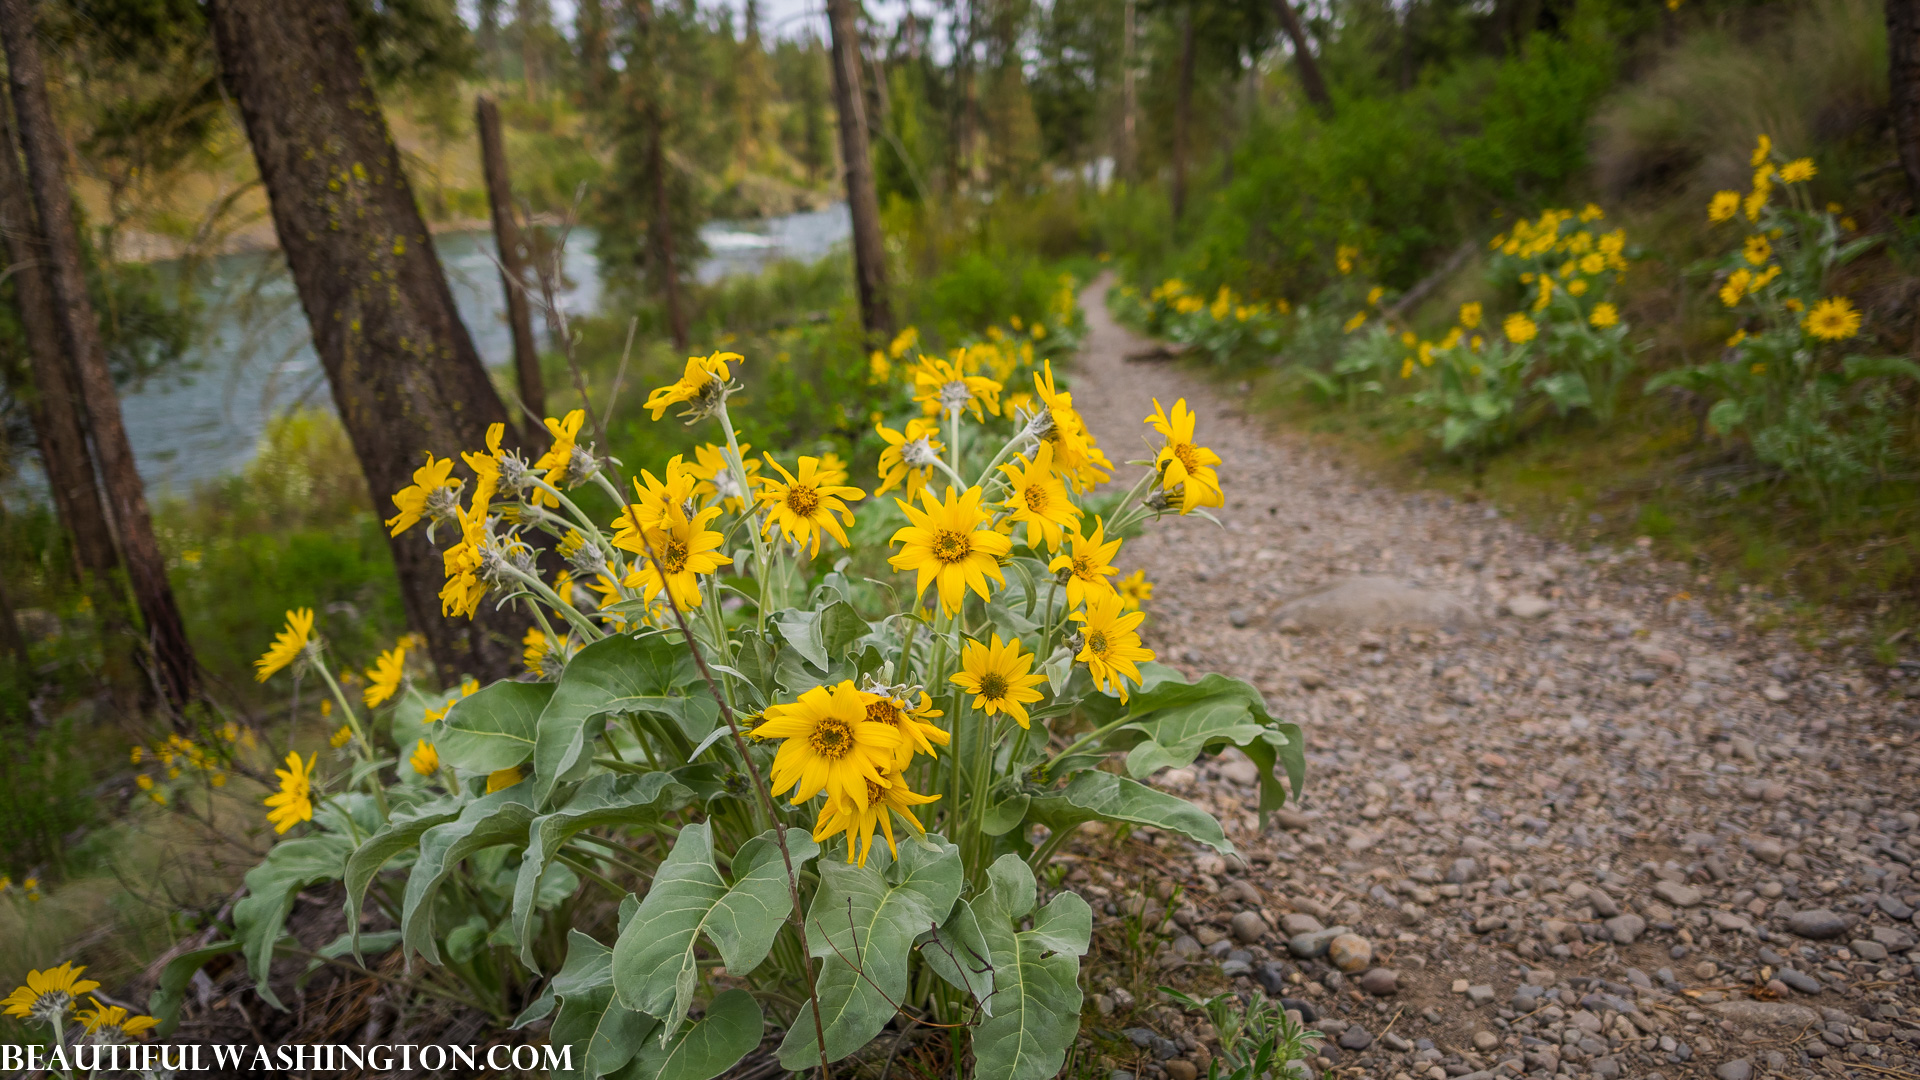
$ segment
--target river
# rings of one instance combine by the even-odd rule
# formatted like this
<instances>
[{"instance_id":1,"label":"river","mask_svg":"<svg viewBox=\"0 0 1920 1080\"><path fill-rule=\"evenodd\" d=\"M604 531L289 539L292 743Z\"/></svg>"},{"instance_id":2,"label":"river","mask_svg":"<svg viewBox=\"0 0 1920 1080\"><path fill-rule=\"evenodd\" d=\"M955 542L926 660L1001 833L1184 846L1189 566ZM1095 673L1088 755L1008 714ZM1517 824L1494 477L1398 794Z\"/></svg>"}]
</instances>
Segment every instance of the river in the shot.
<instances>
[{"instance_id":1,"label":"river","mask_svg":"<svg viewBox=\"0 0 1920 1080\"><path fill-rule=\"evenodd\" d=\"M150 496L185 495L198 483L237 471L255 455L260 434L273 416L303 406L332 407L332 401L294 287L277 252L223 256L206 262L197 290L205 305L197 342L185 357L187 374L157 377L123 395L122 408L135 454ZM846 206L838 203L829 209L758 220L711 222L701 230L709 252L695 274L708 283L730 275L755 273L777 259L812 261L829 255L851 232ZM511 342L490 232L455 232L436 235L435 244L461 315L483 360L492 368L511 363ZM564 266L567 288L560 302L572 314L597 313L604 297L592 230L576 229L568 244ZM28 490L44 490L44 479L36 473L22 478ZM536 334L545 336L536 313Z\"/></svg>"}]
</instances>

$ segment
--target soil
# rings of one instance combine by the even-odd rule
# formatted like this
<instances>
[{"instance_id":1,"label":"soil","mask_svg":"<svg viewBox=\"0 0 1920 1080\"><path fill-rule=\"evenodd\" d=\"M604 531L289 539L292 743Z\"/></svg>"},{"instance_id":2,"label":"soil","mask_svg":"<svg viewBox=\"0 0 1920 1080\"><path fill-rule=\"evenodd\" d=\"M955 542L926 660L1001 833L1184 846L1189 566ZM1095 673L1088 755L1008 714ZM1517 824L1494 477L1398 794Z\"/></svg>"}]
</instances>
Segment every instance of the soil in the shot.
<instances>
[{"instance_id":1,"label":"soil","mask_svg":"<svg viewBox=\"0 0 1920 1080\"><path fill-rule=\"evenodd\" d=\"M1915 857L1918 674L1856 655L1803 650L1748 608L1718 609L1692 597L1693 573L1635 548L1578 550L1526 532L1488 505L1386 486L1343 465L1333 450L1268 426L1209 378L1166 361L1109 317L1098 281L1081 298L1091 329L1073 381L1074 400L1111 459L1143 458L1152 403L1184 398L1201 418L1196 440L1220 453L1227 500L1219 522L1161 520L1122 550L1122 574L1139 567L1154 582L1146 644L1189 675L1218 670L1258 685L1277 714L1306 728L1307 786L1263 829L1253 810L1252 763L1229 754L1154 780L1215 810L1242 856L1226 860L1171 836L1149 837L1146 884L1090 855L1074 862L1066 883L1094 901L1104 943L1121 942L1131 912L1164 926L1142 973L1111 964L1089 966L1096 1050L1082 1075L1193 1078L1216 1050L1198 1018L1151 1000L1156 981L1285 996L1327 1036L1310 1065L1349 1078L1621 1077L1914 1076L1920 1073ZM1367 939L1373 962L1352 955L1343 974L1289 933L1340 925Z\"/></svg>"}]
</instances>

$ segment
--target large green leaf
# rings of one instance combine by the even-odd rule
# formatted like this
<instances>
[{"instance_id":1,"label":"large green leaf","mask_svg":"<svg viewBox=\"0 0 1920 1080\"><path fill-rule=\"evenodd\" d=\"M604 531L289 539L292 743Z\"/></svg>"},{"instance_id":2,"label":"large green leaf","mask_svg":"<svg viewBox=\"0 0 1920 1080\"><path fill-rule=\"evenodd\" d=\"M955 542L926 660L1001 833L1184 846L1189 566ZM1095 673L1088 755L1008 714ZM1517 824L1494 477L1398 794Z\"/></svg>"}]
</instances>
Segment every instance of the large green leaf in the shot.
<instances>
[{"instance_id":1,"label":"large green leaf","mask_svg":"<svg viewBox=\"0 0 1920 1080\"><path fill-rule=\"evenodd\" d=\"M578 931L569 931L567 957L561 972L551 981L547 992L516 1021L515 1027L539 1018L534 1012L545 1002L549 1010L557 999L558 1009L548 1040L555 1046L571 1046L574 1071L569 1075L590 1080L624 1068L659 1026L659 1019L621 1005L614 990L611 977L612 953L605 945Z\"/></svg>"},{"instance_id":2,"label":"large green leaf","mask_svg":"<svg viewBox=\"0 0 1920 1080\"><path fill-rule=\"evenodd\" d=\"M149 997L147 1012L161 1022L154 1029L158 1037L164 1038L178 1027L186 990L195 975L205 964L218 957L240 949L239 941L223 941L183 953L169 960L163 967L156 987Z\"/></svg>"},{"instance_id":3,"label":"large green leaf","mask_svg":"<svg viewBox=\"0 0 1920 1080\"><path fill-rule=\"evenodd\" d=\"M1057 830L1095 819L1146 825L1179 833L1226 854L1235 850L1215 818L1188 801L1115 774L1095 770L1079 773L1062 792L1034 798L1027 816Z\"/></svg>"},{"instance_id":4,"label":"large green leaf","mask_svg":"<svg viewBox=\"0 0 1920 1080\"><path fill-rule=\"evenodd\" d=\"M823 671L831 669L850 644L867 634L870 627L851 605L843 600L836 600L817 610L791 609L778 612L773 617L774 625L791 648L809 663Z\"/></svg>"},{"instance_id":5,"label":"large green leaf","mask_svg":"<svg viewBox=\"0 0 1920 1080\"><path fill-rule=\"evenodd\" d=\"M1283 805L1287 794L1272 771L1276 762L1284 763L1292 789L1297 793L1304 781L1303 737L1297 725L1276 721L1268 712L1264 697L1249 683L1212 673L1191 684L1182 680L1173 672L1134 695L1128 711L1129 721L1118 732L1145 736L1128 752L1128 773L1141 779L1162 768L1187 766L1203 751L1229 743L1242 747L1260 767L1260 811L1264 814Z\"/></svg>"},{"instance_id":6,"label":"large green leaf","mask_svg":"<svg viewBox=\"0 0 1920 1080\"><path fill-rule=\"evenodd\" d=\"M1033 910L1037 888L1031 869L1015 854L1002 855L989 869L989 889L972 903L988 947L993 973L993 1014L976 1026L972 1042L975 1061L973 1080L1050 1080L1059 1072L1076 1035L1083 998L1078 982L1079 958L1089 947L1092 917L1086 901L1073 892L1061 892L1033 916L1033 929L1022 931L1019 923Z\"/></svg>"},{"instance_id":7,"label":"large green leaf","mask_svg":"<svg viewBox=\"0 0 1920 1080\"><path fill-rule=\"evenodd\" d=\"M698 672L682 642L667 634L651 633L639 638L616 634L589 645L571 658L538 719L532 755L534 766L533 789L537 807L547 807L557 785L580 779L589 764L589 722L610 713L647 713L673 721L691 741L696 741L717 722L718 710L703 688L697 695L683 695L676 691L698 680Z\"/></svg>"},{"instance_id":8,"label":"large green leaf","mask_svg":"<svg viewBox=\"0 0 1920 1080\"><path fill-rule=\"evenodd\" d=\"M658 820L663 809L692 797L692 791L677 782L671 773L658 772L634 775L597 774L579 786L565 803L553 812L532 820L528 844L517 872L512 906L512 923L523 963L535 970L531 926L540 878L564 842L585 829L610 825L646 825Z\"/></svg>"},{"instance_id":9,"label":"large green leaf","mask_svg":"<svg viewBox=\"0 0 1920 1080\"><path fill-rule=\"evenodd\" d=\"M710 826L702 822L683 827L632 920L622 929L613 951L613 980L624 1005L667 1019L667 1036L672 1036L686 1016L697 982L696 948L702 934L713 943L730 975L746 975L760 964L793 906L785 867L772 832L747 840L732 859L734 881L730 886L714 864ZM818 845L802 831L788 830L787 843L796 871L818 852Z\"/></svg>"},{"instance_id":10,"label":"large green leaf","mask_svg":"<svg viewBox=\"0 0 1920 1080\"><path fill-rule=\"evenodd\" d=\"M809 911L806 928L812 955L822 961L815 982L828 1061L842 1059L872 1041L906 999L909 959L915 938L945 921L959 895L965 877L957 847L934 835L926 845L908 842L895 863L884 849L873 853L866 866L824 860L819 866L821 884ZM820 1057L810 1002L792 1022L778 1052L782 1066L800 1072Z\"/></svg>"},{"instance_id":11,"label":"large green leaf","mask_svg":"<svg viewBox=\"0 0 1920 1080\"><path fill-rule=\"evenodd\" d=\"M923 958L934 972L951 985L973 997L984 1015L993 1015L993 976L989 948L981 931L977 917L968 900L956 901L948 918L937 930L924 933L915 940Z\"/></svg>"},{"instance_id":12,"label":"large green leaf","mask_svg":"<svg viewBox=\"0 0 1920 1080\"><path fill-rule=\"evenodd\" d=\"M455 820L471 797L461 794L449 796L402 811L396 811L388 824L355 848L345 865L344 880L346 892L345 911L354 954L359 957L358 941L362 909L367 889L382 867L401 853L415 849L422 834L429 828Z\"/></svg>"},{"instance_id":13,"label":"large green leaf","mask_svg":"<svg viewBox=\"0 0 1920 1080\"><path fill-rule=\"evenodd\" d=\"M299 891L312 884L341 878L354 845L349 838L325 832L276 843L268 852L264 861L246 873L244 880L248 893L233 909L235 936L240 943L260 997L278 1010L285 1008L268 984L273 951L284 930L284 924Z\"/></svg>"},{"instance_id":14,"label":"large green leaf","mask_svg":"<svg viewBox=\"0 0 1920 1080\"><path fill-rule=\"evenodd\" d=\"M434 900L445 878L469 855L487 848L502 845L525 846L534 812L525 800L526 785L520 783L469 803L455 820L431 826L421 834L416 861L407 881L402 904L401 929L404 946L418 952L431 963L441 963L434 926Z\"/></svg>"},{"instance_id":15,"label":"large green leaf","mask_svg":"<svg viewBox=\"0 0 1920 1080\"><path fill-rule=\"evenodd\" d=\"M764 1022L761 1009L747 990L733 988L718 995L700 1020L686 1027L664 1043L648 1038L618 1080L711 1080L727 1070L758 1046L762 1038Z\"/></svg>"},{"instance_id":16,"label":"large green leaf","mask_svg":"<svg viewBox=\"0 0 1920 1080\"><path fill-rule=\"evenodd\" d=\"M538 718L554 691L553 684L502 681L495 683L455 702L444 717L433 725L430 738L443 765L473 773L487 774L519 765L532 756Z\"/></svg>"},{"instance_id":17,"label":"large green leaf","mask_svg":"<svg viewBox=\"0 0 1920 1080\"><path fill-rule=\"evenodd\" d=\"M611 985L612 950L597 940L577 930L570 929L567 936L568 950L560 971L548 982L541 995L516 1017L510 1027L517 1029L550 1016L559 995L582 993L596 985ZM621 902L622 917L630 916L630 906L637 903L630 895Z\"/></svg>"}]
</instances>

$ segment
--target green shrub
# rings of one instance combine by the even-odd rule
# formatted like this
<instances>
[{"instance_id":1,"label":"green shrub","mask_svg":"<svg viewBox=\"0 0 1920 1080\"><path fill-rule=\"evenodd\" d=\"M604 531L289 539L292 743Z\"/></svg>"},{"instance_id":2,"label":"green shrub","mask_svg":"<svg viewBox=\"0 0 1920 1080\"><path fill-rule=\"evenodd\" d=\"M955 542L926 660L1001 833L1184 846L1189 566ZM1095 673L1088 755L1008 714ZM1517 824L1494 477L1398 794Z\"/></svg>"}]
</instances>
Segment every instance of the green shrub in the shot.
<instances>
[{"instance_id":1,"label":"green shrub","mask_svg":"<svg viewBox=\"0 0 1920 1080\"><path fill-rule=\"evenodd\" d=\"M1305 112L1262 117L1235 160L1234 180L1220 192L1176 270L1204 293L1228 283L1254 296L1307 299L1338 279L1324 256L1341 244L1366 249L1377 281L1404 289L1422 274L1437 254L1469 237L1492 210L1563 186L1584 168L1586 132L1593 108L1614 77L1614 49L1600 26L1577 19L1566 38L1537 34L1509 58L1469 58L1429 84L1401 93L1345 100L1331 122Z\"/></svg>"},{"instance_id":2,"label":"green shrub","mask_svg":"<svg viewBox=\"0 0 1920 1080\"><path fill-rule=\"evenodd\" d=\"M1855 234L1832 207L1818 208L1805 186L1818 172L1810 158L1787 163L1764 135L1752 156L1755 172L1750 192L1724 191L1714 195L1708 214L1731 237L1744 233L1741 243L1695 269L1710 273L1718 301L1732 317L1733 332L1719 361L1672 369L1649 381L1649 388L1682 387L1708 401L1708 424L1716 434L1745 436L1758 460L1776 468L1824 505L1865 481L1885 479L1905 448L1900 433L1920 369L1910 358L1856 354L1848 344L1859 337L1864 318L1848 298L1831 293L1834 273L1881 242L1881 236ZM1776 185L1784 188L1784 199L1774 199Z\"/></svg>"}]
</instances>

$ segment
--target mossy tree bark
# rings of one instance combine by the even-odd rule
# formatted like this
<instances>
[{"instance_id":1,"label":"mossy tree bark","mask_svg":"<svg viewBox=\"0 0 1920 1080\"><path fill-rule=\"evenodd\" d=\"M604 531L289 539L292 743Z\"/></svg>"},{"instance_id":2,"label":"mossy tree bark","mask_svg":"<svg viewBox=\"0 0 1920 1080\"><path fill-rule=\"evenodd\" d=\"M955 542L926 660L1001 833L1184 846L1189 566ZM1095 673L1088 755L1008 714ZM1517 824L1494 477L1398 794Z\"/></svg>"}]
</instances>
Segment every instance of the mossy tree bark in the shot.
<instances>
[{"instance_id":1,"label":"mossy tree bark","mask_svg":"<svg viewBox=\"0 0 1920 1080\"><path fill-rule=\"evenodd\" d=\"M484 446L487 426L510 419L460 318L354 38L345 0L212 0L208 6L223 80L238 104L269 199L278 235L343 422L377 501L407 485L428 452L445 457ZM438 593L444 578L440 555L418 526L389 541L410 623L425 635L432 658L445 680L463 672L494 679L513 671L519 648L518 614L483 603L475 620L449 619L441 614Z\"/></svg>"},{"instance_id":2,"label":"mossy tree bark","mask_svg":"<svg viewBox=\"0 0 1920 1080\"><path fill-rule=\"evenodd\" d=\"M84 404L93 446L131 592L143 618L145 635L152 651L154 680L170 704L179 712L200 697L199 672L166 571L143 486L124 424L84 271L67 170L65 138L54 117L46 86L33 0L0 0L0 34L8 60L8 73L34 210L40 228L48 288L77 389Z\"/></svg>"},{"instance_id":3,"label":"mossy tree bark","mask_svg":"<svg viewBox=\"0 0 1920 1080\"><path fill-rule=\"evenodd\" d=\"M15 392L27 404L57 516L70 537L80 578L107 578L119 566L111 525L101 502L80 394L60 337L59 317L47 277L46 252L21 168L8 106L0 106L0 227L11 272L16 311L21 322L28 368Z\"/></svg>"},{"instance_id":4,"label":"mossy tree bark","mask_svg":"<svg viewBox=\"0 0 1920 1080\"><path fill-rule=\"evenodd\" d=\"M881 344L892 334L892 317L887 289L886 257L879 213L862 82L861 54L854 0L827 0L831 39L833 85L852 228L857 290L863 326L869 338Z\"/></svg>"}]
</instances>

